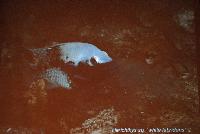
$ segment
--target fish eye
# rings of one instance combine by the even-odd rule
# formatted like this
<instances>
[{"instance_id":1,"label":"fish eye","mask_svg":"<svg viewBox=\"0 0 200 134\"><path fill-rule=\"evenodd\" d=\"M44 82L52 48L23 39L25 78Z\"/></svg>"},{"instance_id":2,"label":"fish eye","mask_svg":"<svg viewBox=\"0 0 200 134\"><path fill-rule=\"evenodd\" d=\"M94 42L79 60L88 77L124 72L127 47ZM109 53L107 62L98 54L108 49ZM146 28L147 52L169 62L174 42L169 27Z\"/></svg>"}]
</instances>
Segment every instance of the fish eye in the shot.
<instances>
[{"instance_id":1,"label":"fish eye","mask_svg":"<svg viewBox=\"0 0 200 134\"><path fill-rule=\"evenodd\" d=\"M92 57L90 60L90 61L93 65L98 64L95 58L96 57Z\"/></svg>"}]
</instances>

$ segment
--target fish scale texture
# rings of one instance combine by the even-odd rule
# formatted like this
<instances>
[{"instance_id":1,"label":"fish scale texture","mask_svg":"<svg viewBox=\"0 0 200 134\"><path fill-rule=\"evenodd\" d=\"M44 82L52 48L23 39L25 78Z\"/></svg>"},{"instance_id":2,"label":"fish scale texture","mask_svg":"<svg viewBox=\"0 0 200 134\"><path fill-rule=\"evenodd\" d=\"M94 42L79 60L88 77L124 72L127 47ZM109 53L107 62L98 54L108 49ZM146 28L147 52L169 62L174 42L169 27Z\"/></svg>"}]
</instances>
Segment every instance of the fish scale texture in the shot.
<instances>
[{"instance_id":1,"label":"fish scale texture","mask_svg":"<svg viewBox=\"0 0 200 134\"><path fill-rule=\"evenodd\" d=\"M71 81L69 79L67 74L58 68L50 68L52 69L48 69L43 72L42 73L40 76L41 78L45 79L51 84L55 87L62 87L68 89L72 88L71 87Z\"/></svg>"}]
</instances>

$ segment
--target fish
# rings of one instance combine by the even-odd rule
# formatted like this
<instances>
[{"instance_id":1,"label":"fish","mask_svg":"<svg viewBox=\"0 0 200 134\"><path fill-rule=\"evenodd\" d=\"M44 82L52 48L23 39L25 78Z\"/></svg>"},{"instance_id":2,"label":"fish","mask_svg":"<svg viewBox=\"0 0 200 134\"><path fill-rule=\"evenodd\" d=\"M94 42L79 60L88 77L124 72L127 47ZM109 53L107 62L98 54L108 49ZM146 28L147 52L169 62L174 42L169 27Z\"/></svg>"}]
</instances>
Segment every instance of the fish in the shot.
<instances>
[{"instance_id":1,"label":"fish","mask_svg":"<svg viewBox=\"0 0 200 134\"><path fill-rule=\"evenodd\" d=\"M87 64L90 66L94 66L94 62L93 64L92 60L95 60L96 63L99 64L110 62L112 61L112 59L106 52L101 50L94 45L89 43L77 42L70 42L66 43L61 43L56 46L59 50L60 54L60 59L65 63L71 63L71 65L78 66L80 62Z\"/></svg>"},{"instance_id":2,"label":"fish","mask_svg":"<svg viewBox=\"0 0 200 134\"><path fill-rule=\"evenodd\" d=\"M102 64L104 63L111 62L112 60L112 59L106 52L101 50L93 44L81 42L69 42L65 43L53 43L53 45L49 47L39 48L35 48L29 49L33 54L35 58L39 60L39 63L46 63L46 64L51 62L51 59L57 59L61 61L65 64L67 63L76 67L80 64L78 63L84 63L90 66L94 66L94 62L98 64ZM52 58L51 53L55 53L59 55L53 55L53 57Z\"/></svg>"},{"instance_id":3,"label":"fish","mask_svg":"<svg viewBox=\"0 0 200 134\"><path fill-rule=\"evenodd\" d=\"M66 73L59 68L50 68L48 69L47 69L39 74L38 78L41 79L43 79L47 81L47 88L50 89L59 87L67 89L71 89L71 80L70 80L68 75L66 74L68 73Z\"/></svg>"}]
</instances>

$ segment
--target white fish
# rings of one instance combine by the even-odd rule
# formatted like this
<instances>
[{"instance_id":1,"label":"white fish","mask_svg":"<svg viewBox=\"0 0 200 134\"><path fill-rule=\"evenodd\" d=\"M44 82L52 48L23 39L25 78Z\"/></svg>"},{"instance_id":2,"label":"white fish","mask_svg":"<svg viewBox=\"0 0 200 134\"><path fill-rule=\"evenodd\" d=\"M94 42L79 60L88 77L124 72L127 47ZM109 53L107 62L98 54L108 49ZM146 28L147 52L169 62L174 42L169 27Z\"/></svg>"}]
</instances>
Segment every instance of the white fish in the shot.
<instances>
[{"instance_id":1,"label":"white fish","mask_svg":"<svg viewBox=\"0 0 200 134\"><path fill-rule=\"evenodd\" d=\"M68 43L62 43L55 47L58 47L60 51L60 59L66 63L72 62L74 66L79 66L77 65L81 62L86 63L91 66L93 66L92 62L91 61L92 57L96 62L96 63L100 64L105 63L112 61L111 56L110 58L106 52L101 50L95 46L91 44L87 43L77 42L70 42Z\"/></svg>"},{"instance_id":2,"label":"white fish","mask_svg":"<svg viewBox=\"0 0 200 134\"><path fill-rule=\"evenodd\" d=\"M49 53L52 51L60 51L57 53L59 53L58 57L65 63L74 63L71 65L77 66L80 62L88 64L89 66L93 66L93 63L90 61L93 59L99 64L110 62L112 61L112 59L106 52L101 50L92 44L79 42L70 42L66 43L53 43L53 46L41 48L28 49L32 51L34 56L38 59L39 59L40 63L46 63L50 62L51 59L55 57L49 57Z\"/></svg>"}]
</instances>

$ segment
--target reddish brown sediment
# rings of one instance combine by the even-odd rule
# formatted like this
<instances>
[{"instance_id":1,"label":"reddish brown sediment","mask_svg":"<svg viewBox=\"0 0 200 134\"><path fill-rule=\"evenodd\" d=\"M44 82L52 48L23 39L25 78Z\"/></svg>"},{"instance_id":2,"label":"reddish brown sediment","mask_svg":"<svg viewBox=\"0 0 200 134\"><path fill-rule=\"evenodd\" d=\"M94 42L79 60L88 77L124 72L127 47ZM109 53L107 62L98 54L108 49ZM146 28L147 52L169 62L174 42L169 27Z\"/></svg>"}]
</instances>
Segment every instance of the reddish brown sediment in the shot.
<instances>
[{"instance_id":1,"label":"reddish brown sediment","mask_svg":"<svg viewBox=\"0 0 200 134\"><path fill-rule=\"evenodd\" d=\"M93 0L87 1L71 0L57 0L59 1L47 0L31 1L3 0L1 3L1 25L0 66L0 132L6 130L11 132L15 130L20 132L25 131L42 131L47 134L68 133L72 130L81 128L81 132L102 132L109 133L111 127L124 128L149 128L153 127L164 128L187 128L192 131L192 134L199 134L200 122L198 111L199 102L198 98L196 58L196 35L194 22L195 18L195 0L186 1L180 0L171 1L171 0L150 1L140 0L136 1L132 0L107 0L99 1ZM63 71L67 71L72 82L72 90L64 90L60 88L53 90L44 90L45 85L43 80L33 82L33 75L47 68L48 64L41 65L37 68L30 68L28 63L36 64L40 61L25 49L51 46L57 42L75 42L89 42L90 43L107 52L112 59L112 62L92 67L83 64L76 68L64 65L55 58L58 53L53 51L50 55L51 64L56 67L61 67ZM107 116L98 116L100 112L112 109L117 116L117 123L109 126L99 126L98 129L94 127L97 124L92 124L91 130L87 131L82 124L90 119L95 119L99 117L101 122ZM115 117L115 114L111 114L110 118ZM31 84L35 87L30 89ZM99 124L106 124L102 122Z\"/></svg>"}]
</instances>

